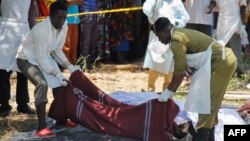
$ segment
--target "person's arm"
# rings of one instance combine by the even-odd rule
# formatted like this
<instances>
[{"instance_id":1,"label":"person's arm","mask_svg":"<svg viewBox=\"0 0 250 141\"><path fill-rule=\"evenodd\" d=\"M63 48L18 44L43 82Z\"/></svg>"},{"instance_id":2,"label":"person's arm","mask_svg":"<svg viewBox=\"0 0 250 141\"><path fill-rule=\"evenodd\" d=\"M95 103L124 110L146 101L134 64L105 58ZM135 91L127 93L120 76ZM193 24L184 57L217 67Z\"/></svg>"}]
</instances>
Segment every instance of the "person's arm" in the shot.
<instances>
[{"instance_id":1,"label":"person's arm","mask_svg":"<svg viewBox=\"0 0 250 141\"><path fill-rule=\"evenodd\" d=\"M38 15L38 7L37 0L31 0L29 11L28 16L28 20L30 29L37 23L36 20L36 19Z\"/></svg>"},{"instance_id":2,"label":"person's arm","mask_svg":"<svg viewBox=\"0 0 250 141\"><path fill-rule=\"evenodd\" d=\"M63 67L66 69L72 64L68 61L68 60L63 52L62 48L63 48L66 38L68 29L68 26L67 25L63 25L63 27L62 31L59 32L63 32L60 34L63 34L61 38L58 40L60 40L59 43L60 43L56 48L55 50L51 52L51 54L56 61L58 63Z\"/></svg>"},{"instance_id":3,"label":"person's arm","mask_svg":"<svg viewBox=\"0 0 250 141\"><path fill-rule=\"evenodd\" d=\"M241 29L241 37L243 38L247 38L248 36L247 31L246 33L246 28L245 15L247 3L246 0L240 0L239 2L240 12L242 24Z\"/></svg>"},{"instance_id":4,"label":"person's arm","mask_svg":"<svg viewBox=\"0 0 250 141\"><path fill-rule=\"evenodd\" d=\"M181 43L176 41L172 41L171 44L171 49L174 55L174 71L172 79L170 83L166 89L162 92L158 99L161 102L165 102L174 95L178 88L182 82L186 72L186 47L185 45Z\"/></svg>"},{"instance_id":5,"label":"person's arm","mask_svg":"<svg viewBox=\"0 0 250 141\"><path fill-rule=\"evenodd\" d=\"M213 10L216 5L216 1L215 0L211 0L206 12L207 14L211 14Z\"/></svg>"},{"instance_id":6,"label":"person's arm","mask_svg":"<svg viewBox=\"0 0 250 141\"><path fill-rule=\"evenodd\" d=\"M80 70L80 68L76 66L75 66L69 62L64 53L62 49L63 48L66 37L67 36L68 26L65 24L63 27L62 32L61 30L62 37L58 40L60 40L59 43L60 43L56 48L55 50L51 52L52 57L54 58L56 62L60 64L60 65L66 69L67 69L72 73L77 70Z\"/></svg>"},{"instance_id":7,"label":"person's arm","mask_svg":"<svg viewBox=\"0 0 250 141\"><path fill-rule=\"evenodd\" d=\"M241 17L242 25L246 25L245 18L246 14L246 10L247 4L246 0L240 0L240 5L239 3L240 9L240 13Z\"/></svg>"},{"instance_id":8,"label":"person's arm","mask_svg":"<svg viewBox=\"0 0 250 141\"><path fill-rule=\"evenodd\" d=\"M173 75L171 83L168 85L167 89L173 92L177 92L176 91L182 82L185 75L185 73L181 73L183 74L177 74Z\"/></svg>"},{"instance_id":9,"label":"person's arm","mask_svg":"<svg viewBox=\"0 0 250 141\"><path fill-rule=\"evenodd\" d=\"M186 71L186 56L186 50L187 50L185 45L184 44L177 41L171 41L171 49L174 55L173 60L174 58L174 68L173 77L170 83L167 88L168 89L173 92L176 92L177 89L181 83L185 75Z\"/></svg>"}]
</instances>

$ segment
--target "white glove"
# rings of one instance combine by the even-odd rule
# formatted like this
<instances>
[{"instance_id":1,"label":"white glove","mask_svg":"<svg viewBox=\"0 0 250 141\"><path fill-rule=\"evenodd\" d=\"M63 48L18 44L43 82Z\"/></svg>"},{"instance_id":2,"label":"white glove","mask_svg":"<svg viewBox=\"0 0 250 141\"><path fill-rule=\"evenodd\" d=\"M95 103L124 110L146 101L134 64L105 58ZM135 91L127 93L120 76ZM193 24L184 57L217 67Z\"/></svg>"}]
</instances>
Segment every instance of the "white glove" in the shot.
<instances>
[{"instance_id":1,"label":"white glove","mask_svg":"<svg viewBox=\"0 0 250 141\"><path fill-rule=\"evenodd\" d=\"M77 66L71 65L67 68L70 72L71 73L72 73L77 70L79 70L81 69Z\"/></svg>"},{"instance_id":2,"label":"white glove","mask_svg":"<svg viewBox=\"0 0 250 141\"><path fill-rule=\"evenodd\" d=\"M248 37L248 34L247 34L245 25L242 25L241 28L241 37Z\"/></svg>"},{"instance_id":3,"label":"white glove","mask_svg":"<svg viewBox=\"0 0 250 141\"><path fill-rule=\"evenodd\" d=\"M174 94L175 93L167 89L165 89L160 95L158 98L158 101L163 102L167 102L168 99L171 98L171 100Z\"/></svg>"},{"instance_id":4,"label":"white glove","mask_svg":"<svg viewBox=\"0 0 250 141\"><path fill-rule=\"evenodd\" d=\"M56 77L58 78L61 85L63 86L67 86L68 84L67 80L68 81L67 77L66 79L60 72L58 73L57 73Z\"/></svg>"}]
</instances>

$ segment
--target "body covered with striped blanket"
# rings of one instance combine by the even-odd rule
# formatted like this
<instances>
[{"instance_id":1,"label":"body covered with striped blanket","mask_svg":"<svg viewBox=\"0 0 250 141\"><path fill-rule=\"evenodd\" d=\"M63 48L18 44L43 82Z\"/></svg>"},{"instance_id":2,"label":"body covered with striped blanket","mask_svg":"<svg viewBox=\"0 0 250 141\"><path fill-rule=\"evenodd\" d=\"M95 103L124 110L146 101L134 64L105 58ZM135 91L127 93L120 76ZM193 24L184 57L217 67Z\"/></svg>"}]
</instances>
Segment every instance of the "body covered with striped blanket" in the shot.
<instances>
[{"instance_id":1,"label":"body covered with striped blanket","mask_svg":"<svg viewBox=\"0 0 250 141\"><path fill-rule=\"evenodd\" d=\"M168 100L168 102L160 102L156 99L151 100L136 106L122 103L112 98L100 89L93 84L82 72L76 70L70 77L70 82L68 86L63 89L60 95L57 95L51 105L49 112L49 117L59 121L65 121L65 119L70 119L75 122L83 126L87 127L95 132L132 138L140 140L149 141L172 141L172 127L175 118L179 112L179 108L172 99Z\"/></svg>"}]
</instances>

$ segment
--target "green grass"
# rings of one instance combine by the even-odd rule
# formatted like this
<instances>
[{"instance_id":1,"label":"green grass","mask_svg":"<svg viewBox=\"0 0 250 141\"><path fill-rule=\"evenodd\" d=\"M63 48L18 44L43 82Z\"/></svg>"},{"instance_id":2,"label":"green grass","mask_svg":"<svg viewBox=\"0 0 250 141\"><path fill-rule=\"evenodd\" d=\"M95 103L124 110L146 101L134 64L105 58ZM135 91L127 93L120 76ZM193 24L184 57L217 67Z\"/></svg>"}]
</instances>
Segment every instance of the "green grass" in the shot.
<instances>
[{"instance_id":1,"label":"green grass","mask_svg":"<svg viewBox=\"0 0 250 141\"><path fill-rule=\"evenodd\" d=\"M235 74L230 81L230 82L227 88L227 91L234 91L247 90L246 87L246 86L249 82L250 78L250 73L248 72L247 72L242 75L242 79L238 78Z\"/></svg>"}]
</instances>

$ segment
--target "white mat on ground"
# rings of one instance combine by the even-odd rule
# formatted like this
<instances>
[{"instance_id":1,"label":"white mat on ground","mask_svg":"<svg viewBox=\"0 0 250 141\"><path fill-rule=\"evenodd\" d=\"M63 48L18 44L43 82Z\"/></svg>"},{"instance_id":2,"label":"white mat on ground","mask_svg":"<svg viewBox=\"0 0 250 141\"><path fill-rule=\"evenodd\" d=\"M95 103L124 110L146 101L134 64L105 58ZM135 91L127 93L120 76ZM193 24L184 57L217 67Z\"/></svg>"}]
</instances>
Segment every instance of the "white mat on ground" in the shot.
<instances>
[{"instance_id":1,"label":"white mat on ground","mask_svg":"<svg viewBox=\"0 0 250 141\"><path fill-rule=\"evenodd\" d=\"M223 141L224 139L224 125L232 124L237 125L241 125L246 124L245 122L236 111L234 108L220 108L218 115L219 121L218 125L216 127L215 131L215 135L216 141ZM119 101L124 103L134 105L138 105L152 99L158 98L159 95L153 92L131 92L118 91L111 93L110 96ZM195 113L185 112L184 109L184 101L175 100L175 101L178 105L180 109L180 112L176 118L176 119L177 124L180 124L186 121L192 120L192 121L195 127L197 121L198 115Z\"/></svg>"}]
</instances>

